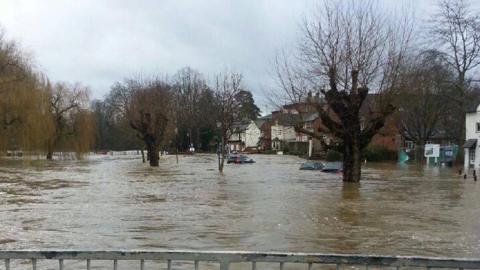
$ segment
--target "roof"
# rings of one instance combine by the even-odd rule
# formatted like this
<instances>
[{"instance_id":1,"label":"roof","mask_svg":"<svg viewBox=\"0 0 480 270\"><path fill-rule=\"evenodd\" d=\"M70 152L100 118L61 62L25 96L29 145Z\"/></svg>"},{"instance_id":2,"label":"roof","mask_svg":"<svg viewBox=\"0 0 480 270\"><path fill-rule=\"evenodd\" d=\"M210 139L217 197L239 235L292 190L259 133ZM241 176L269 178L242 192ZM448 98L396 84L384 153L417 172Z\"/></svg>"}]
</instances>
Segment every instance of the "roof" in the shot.
<instances>
[{"instance_id":1,"label":"roof","mask_svg":"<svg viewBox=\"0 0 480 270\"><path fill-rule=\"evenodd\" d=\"M480 104L476 103L472 104L470 104L466 109L466 113L476 113L478 108L480 105Z\"/></svg>"},{"instance_id":2,"label":"roof","mask_svg":"<svg viewBox=\"0 0 480 270\"><path fill-rule=\"evenodd\" d=\"M259 119L254 120L254 122L258 128L262 128L261 127L264 123L268 121L267 119L263 119L259 118Z\"/></svg>"},{"instance_id":3,"label":"roof","mask_svg":"<svg viewBox=\"0 0 480 270\"><path fill-rule=\"evenodd\" d=\"M319 114L318 112L316 113L312 113L306 116L304 119L305 122L312 122L319 118Z\"/></svg>"},{"instance_id":4,"label":"roof","mask_svg":"<svg viewBox=\"0 0 480 270\"><path fill-rule=\"evenodd\" d=\"M472 148L476 146L477 140L478 139L470 139L466 140L463 147L466 148Z\"/></svg>"},{"instance_id":5,"label":"roof","mask_svg":"<svg viewBox=\"0 0 480 270\"><path fill-rule=\"evenodd\" d=\"M286 126L294 126L301 122L301 118L300 115L296 114L281 114L278 119L278 123L281 125Z\"/></svg>"}]
</instances>

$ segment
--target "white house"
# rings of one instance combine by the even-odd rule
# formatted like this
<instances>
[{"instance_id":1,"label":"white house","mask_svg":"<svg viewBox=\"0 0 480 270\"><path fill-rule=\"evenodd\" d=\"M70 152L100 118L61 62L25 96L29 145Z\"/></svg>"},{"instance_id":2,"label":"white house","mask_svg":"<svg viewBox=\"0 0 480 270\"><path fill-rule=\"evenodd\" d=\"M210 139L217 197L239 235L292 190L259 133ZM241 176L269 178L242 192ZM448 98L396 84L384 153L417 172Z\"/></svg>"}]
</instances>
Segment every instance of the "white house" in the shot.
<instances>
[{"instance_id":1,"label":"white house","mask_svg":"<svg viewBox=\"0 0 480 270\"><path fill-rule=\"evenodd\" d=\"M469 168L480 169L480 147L479 143L480 137L480 105L473 110L466 113L466 135L464 147L464 161L465 173Z\"/></svg>"},{"instance_id":2,"label":"white house","mask_svg":"<svg viewBox=\"0 0 480 270\"><path fill-rule=\"evenodd\" d=\"M252 148L257 149L258 145L261 135L261 130L253 120L249 120L241 123L233 127L232 134L229 139L230 148L231 150L242 151L248 148Z\"/></svg>"},{"instance_id":3,"label":"white house","mask_svg":"<svg viewBox=\"0 0 480 270\"><path fill-rule=\"evenodd\" d=\"M294 126L297 122L299 118L299 116L295 114L280 114L273 122L271 126L271 140L272 146L271 144L272 149L277 150L282 150L283 146L285 143L297 141L297 135L295 131Z\"/></svg>"}]
</instances>

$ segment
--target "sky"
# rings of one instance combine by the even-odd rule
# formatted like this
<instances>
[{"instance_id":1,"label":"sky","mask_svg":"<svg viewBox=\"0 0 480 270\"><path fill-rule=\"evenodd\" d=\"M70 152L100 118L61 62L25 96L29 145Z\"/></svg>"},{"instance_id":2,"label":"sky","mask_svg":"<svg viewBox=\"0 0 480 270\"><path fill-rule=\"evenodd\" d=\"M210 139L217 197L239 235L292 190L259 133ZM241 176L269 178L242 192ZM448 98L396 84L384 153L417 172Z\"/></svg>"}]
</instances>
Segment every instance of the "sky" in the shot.
<instances>
[{"instance_id":1,"label":"sky","mask_svg":"<svg viewBox=\"0 0 480 270\"><path fill-rule=\"evenodd\" d=\"M200 71L209 79L216 73L229 69L244 74L244 88L251 90L262 111L269 105L264 93L273 88L273 61L278 50L294 48L299 37L299 24L315 5L314 0L135 0L0 0L0 23L8 38L17 40L32 57L37 68L55 81L80 82L90 87L93 98L103 99L114 82L137 75L172 75L180 68L189 66ZM420 19L426 19L433 9L435 0L418 0L409 2L416 9ZM398 0L380 0L390 6Z\"/></svg>"}]
</instances>

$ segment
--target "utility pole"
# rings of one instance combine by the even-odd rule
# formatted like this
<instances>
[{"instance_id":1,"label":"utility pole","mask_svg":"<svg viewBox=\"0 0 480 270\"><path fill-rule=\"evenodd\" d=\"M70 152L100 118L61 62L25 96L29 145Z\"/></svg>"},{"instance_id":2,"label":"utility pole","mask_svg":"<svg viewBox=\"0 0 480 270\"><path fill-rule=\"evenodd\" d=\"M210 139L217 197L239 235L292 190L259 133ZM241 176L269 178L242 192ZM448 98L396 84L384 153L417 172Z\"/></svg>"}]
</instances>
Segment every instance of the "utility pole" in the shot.
<instances>
[{"instance_id":1,"label":"utility pole","mask_svg":"<svg viewBox=\"0 0 480 270\"><path fill-rule=\"evenodd\" d=\"M176 155L175 153L176 157L176 164L178 164L178 135L177 137L178 133L178 129L179 128L175 127L175 141Z\"/></svg>"}]
</instances>

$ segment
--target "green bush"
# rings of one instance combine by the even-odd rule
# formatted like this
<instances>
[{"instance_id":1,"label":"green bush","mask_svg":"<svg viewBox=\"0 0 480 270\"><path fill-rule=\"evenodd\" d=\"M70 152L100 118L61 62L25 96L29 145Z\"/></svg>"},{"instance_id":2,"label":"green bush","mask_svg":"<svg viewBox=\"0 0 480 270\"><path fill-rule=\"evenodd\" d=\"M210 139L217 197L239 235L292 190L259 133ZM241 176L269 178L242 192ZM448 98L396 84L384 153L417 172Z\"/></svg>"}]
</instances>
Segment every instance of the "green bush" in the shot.
<instances>
[{"instance_id":1,"label":"green bush","mask_svg":"<svg viewBox=\"0 0 480 270\"><path fill-rule=\"evenodd\" d=\"M328 161L334 162L335 161L341 161L343 160L343 156L342 153L335 151L332 150L328 150L325 156L325 160Z\"/></svg>"},{"instance_id":2,"label":"green bush","mask_svg":"<svg viewBox=\"0 0 480 270\"><path fill-rule=\"evenodd\" d=\"M372 145L367 147L364 151L364 156L367 161L389 161L396 160L398 159L398 155L397 151L395 151L391 150L384 146L378 145Z\"/></svg>"}]
</instances>

